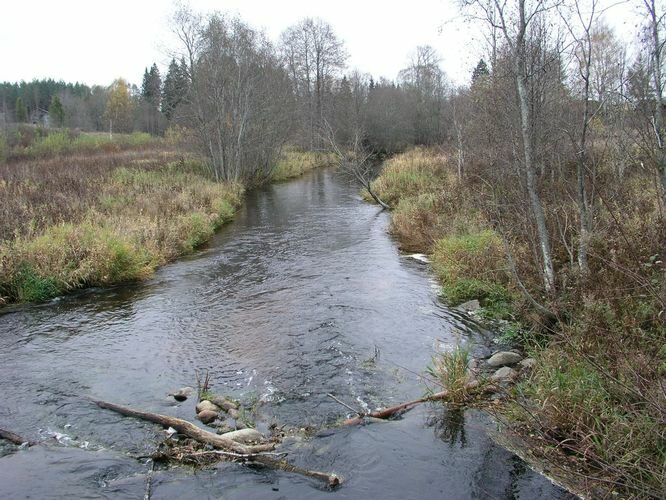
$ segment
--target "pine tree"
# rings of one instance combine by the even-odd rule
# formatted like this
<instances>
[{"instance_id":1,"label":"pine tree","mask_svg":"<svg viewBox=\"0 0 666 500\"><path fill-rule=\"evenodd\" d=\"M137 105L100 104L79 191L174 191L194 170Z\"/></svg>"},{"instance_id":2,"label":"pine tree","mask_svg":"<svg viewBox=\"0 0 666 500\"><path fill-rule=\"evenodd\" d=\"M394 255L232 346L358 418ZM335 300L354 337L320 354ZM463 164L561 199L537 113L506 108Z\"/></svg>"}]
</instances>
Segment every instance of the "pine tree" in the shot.
<instances>
[{"instance_id":1,"label":"pine tree","mask_svg":"<svg viewBox=\"0 0 666 500\"><path fill-rule=\"evenodd\" d=\"M57 95L53 95L48 109L49 113L49 118L55 127L63 127L64 123L65 114L63 106L58 96Z\"/></svg>"},{"instance_id":2,"label":"pine tree","mask_svg":"<svg viewBox=\"0 0 666 500\"><path fill-rule=\"evenodd\" d=\"M478 79L487 77L490 73L488 67L486 63L482 58L479 62L473 71L472 76L472 83L476 83Z\"/></svg>"},{"instance_id":3,"label":"pine tree","mask_svg":"<svg viewBox=\"0 0 666 500\"><path fill-rule=\"evenodd\" d=\"M28 113L27 108L22 98L20 96L16 98L15 113L15 117L17 122L22 123L26 122L28 118Z\"/></svg>"}]
</instances>

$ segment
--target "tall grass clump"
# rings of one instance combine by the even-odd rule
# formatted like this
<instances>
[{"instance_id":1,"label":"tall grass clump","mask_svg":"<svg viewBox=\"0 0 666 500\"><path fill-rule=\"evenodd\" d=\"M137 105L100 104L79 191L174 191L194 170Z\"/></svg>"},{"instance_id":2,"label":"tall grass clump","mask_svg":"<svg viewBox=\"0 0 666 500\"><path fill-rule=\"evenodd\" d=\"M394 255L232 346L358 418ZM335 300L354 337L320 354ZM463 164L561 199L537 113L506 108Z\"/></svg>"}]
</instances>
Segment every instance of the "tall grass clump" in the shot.
<instances>
[{"instance_id":1,"label":"tall grass clump","mask_svg":"<svg viewBox=\"0 0 666 500\"><path fill-rule=\"evenodd\" d=\"M440 189L439 183L441 182L444 172L443 168L444 164L442 157L436 155L424 148L416 148L392 158L385 162L381 175L373 183L373 190L378 193L379 197L391 206L396 206L402 198L415 197L429 193L437 193Z\"/></svg>"},{"instance_id":2,"label":"tall grass clump","mask_svg":"<svg viewBox=\"0 0 666 500\"><path fill-rule=\"evenodd\" d=\"M472 375L469 366L471 357L468 350L460 346L456 346L455 350L443 352L433 357L432 362L426 369L428 373L440 386L448 391L448 396L447 401L453 404L460 404L466 401L468 397L468 385L471 380Z\"/></svg>"},{"instance_id":3,"label":"tall grass clump","mask_svg":"<svg viewBox=\"0 0 666 500\"><path fill-rule=\"evenodd\" d=\"M501 240L491 229L467 234L456 234L444 237L437 241L433 249L432 259L434 269L442 283L445 296L451 305L456 305L469 300L478 299L483 307L499 309L506 309L511 301L511 294L508 287L509 282Z\"/></svg>"},{"instance_id":4,"label":"tall grass clump","mask_svg":"<svg viewBox=\"0 0 666 500\"><path fill-rule=\"evenodd\" d=\"M0 211L14 216L2 220L0 227L0 300L4 303L41 301L77 288L145 279L158 266L177 257L191 252L210 239L216 229L231 219L242 198L243 188L240 184L214 182L203 174L204 168L197 161L186 160L164 163L163 154L124 154L78 158L71 166L61 160L31 160L16 168L16 163L6 166L0 188L7 196L0 198ZM121 161L128 161L127 166L116 166Z\"/></svg>"},{"instance_id":5,"label":"tall grass clump","mask_svg":"<svg viewBox=\"0 0 666 500\"><path fill-rule=\"evenodd\" d=\"M271 171L271 180L278 182L298 177L317 168L325 166L330 166L334 164L335 158L331 153L312 151L304 151L291 147L283 149L276 164Z\"/></svg>"}]
</instances>

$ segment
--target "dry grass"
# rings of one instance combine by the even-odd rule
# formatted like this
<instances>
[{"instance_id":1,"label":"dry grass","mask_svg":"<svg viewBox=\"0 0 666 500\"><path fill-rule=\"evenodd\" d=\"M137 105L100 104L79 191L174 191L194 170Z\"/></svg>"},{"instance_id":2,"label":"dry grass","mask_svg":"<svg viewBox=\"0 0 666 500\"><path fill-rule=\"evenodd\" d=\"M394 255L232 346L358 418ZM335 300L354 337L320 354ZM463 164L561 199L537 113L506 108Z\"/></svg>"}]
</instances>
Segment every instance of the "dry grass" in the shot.
<instances>
[{"instance_id":1,"label":"dry grass","mask_svg":"<svg viewBox=\"0 0 666 500\"><path fill-rule=\"evenodd\" d=\"M206 177L200 164L195 161L176 160L177 156L173 151L152 147L113 153L75 154L53 158L13 161L0 166L0 212L3 216L0 225L0 297L3 302L38 301L82 287L142 279L150 275L157 266L191 251L209 239L217 227L231 219L242 198L243 186L214 183Z\"/></svg>"},{"instance_id":2,"label":"dry grass","mask_svg":"<svg viewBox=\"0 0 666 500\"><path fill-rule=\"evenodd\" d=\"M575 175L569 175L567 164L558 167L543 196L551 237L558 282L557 294L547 296L540 289L541 275L534 228L525 213L526 200L519 175L514 171L470 163L465 179L457 179L455 169L439 151L414 150L391 159L375 185L381 197L390 200L394 208L392 228L403 248L430 252L448 300L453 303L480 298L489 316L520 317L523 326L511 326L515 337L533 349L538 362L531 378L519 385L514 405L505 409L527 433L542 436L540 441L574 459L577 474L585 473L597 487L630 497L660 496L666 475L666 398L664 387L666 369L666 218L659 204L652 172L634 166L620 179L610 158L596 158L594 231L589 254L590 273L584 277L579 274L575 261L577 217ZM531 310L509 274L503 244L496 231L502 231L510 247L518 274L533 296L557 315L558 323L545 329L542 317Z\"/></svg>"},{"instance_id":3,"label":"dry grass","mask_svg":"<svg viewBox=\"0 0 666 500\"><path fill-rule=\"evenodd\" d=\"M283 150L277 163L271 173L271 180L275 182L279 182L298 177L308 172L320 167L329 166L333 165L335 161L334 155L330 153L306 151L302 151L293 147L288 147Z\"/></svg>"}]
</instances>

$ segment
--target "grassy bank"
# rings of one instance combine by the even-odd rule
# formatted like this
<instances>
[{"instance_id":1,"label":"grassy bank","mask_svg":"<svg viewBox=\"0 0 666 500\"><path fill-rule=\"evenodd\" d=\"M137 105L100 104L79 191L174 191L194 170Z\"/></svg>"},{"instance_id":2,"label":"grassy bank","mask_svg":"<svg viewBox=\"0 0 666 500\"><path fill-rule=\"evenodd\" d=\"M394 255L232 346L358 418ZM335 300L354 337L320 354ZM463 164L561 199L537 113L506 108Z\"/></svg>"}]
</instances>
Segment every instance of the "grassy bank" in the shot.
<instances>
[{"instance_id":1,"label":"grassy bank","mask_svg":"<svg viewBox=\"0 0 666 500\"><path fill-rule=\"evenodd\" d=\"M133 147L127 145L135 141L129 136L117 147L77 145L71 150L56 148L49 153L24 155L0 166L0 214L0 296L3 303L40 301L79 288L143 279L148 276L160 265L192 251L211 237L216 228L230 220L241 201L243 186L217 183L209 180L198 161L177 159L177 154L151 142L140 141Z\"/></svg>"},{"instance_id":2,"label":"grassy bank","mask_svg":"<svg viewBox=\"0 0 666 500\"><path fill-rule=\"evenodd\" d=\"M271 180L274 182L281 182L298 177L317 168L333 165L335 160L332 154L323 152L317 152L303 151L293 147L286 147L283 150L278 161L271 174Z\"/></svg>"},{"instance_id":3,"label":"grassy bank","mask_svg":"<svg viewBox=\"0 0 666 500\"><path fill-rule=\"evenodd\" d=\"M599 159L598 195L601 201L596 209L588 275L578 274L574 257L575 241L569 233L576 220L575 205L558 202L566 196L544 196L546 213L552 228L558 288L554 294L543 294L538 260L528 243L534 240L533 227L521 220L526 206L517 204L513 186L485 184L471 167L467 175L459 179L455 166L444 154L417 148L389 160L374 187L394 207L391 230L405 250L430 252L434 269L442 284L443 298L452 305L478 298L483 306L482 316L510 320L502 335L539 361L531 374L512 389L511 400L501 410L515 428L532 437L533 451L582 479L586 493L595 496L615 492L621 496L641 497L660 496L666 476L666 453L664 381L666 376L666 324L664 319L666 224L653 181L643 169L629 169L619 184L611 164ZM535 310L522 287L556 317L547 317ZM564 192L572 186L557 186ZM604 182L614 174L613 182Z\"/></svg>"}]
</instances>

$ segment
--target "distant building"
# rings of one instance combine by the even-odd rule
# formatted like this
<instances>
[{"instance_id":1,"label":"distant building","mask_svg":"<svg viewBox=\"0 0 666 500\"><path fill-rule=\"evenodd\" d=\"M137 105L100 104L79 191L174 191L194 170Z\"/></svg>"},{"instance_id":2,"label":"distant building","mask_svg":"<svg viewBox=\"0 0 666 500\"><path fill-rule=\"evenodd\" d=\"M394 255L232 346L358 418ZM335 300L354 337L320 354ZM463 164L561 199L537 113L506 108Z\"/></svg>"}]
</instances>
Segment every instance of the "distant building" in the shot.
<instances>
[{"instance_id":1,"label":"distant building","mask_svg":"<svg viewBox=\"0 0 666 500\"><path fill-rule=\"evenodd\" d=\"M30 113L30 123L37 125L41 125L48 128L50 125L49 115L48 110L42 108L38 108Z\"/></svg>"}]
</instances>

